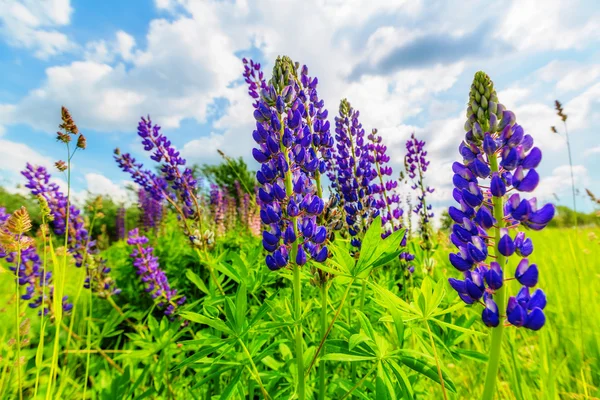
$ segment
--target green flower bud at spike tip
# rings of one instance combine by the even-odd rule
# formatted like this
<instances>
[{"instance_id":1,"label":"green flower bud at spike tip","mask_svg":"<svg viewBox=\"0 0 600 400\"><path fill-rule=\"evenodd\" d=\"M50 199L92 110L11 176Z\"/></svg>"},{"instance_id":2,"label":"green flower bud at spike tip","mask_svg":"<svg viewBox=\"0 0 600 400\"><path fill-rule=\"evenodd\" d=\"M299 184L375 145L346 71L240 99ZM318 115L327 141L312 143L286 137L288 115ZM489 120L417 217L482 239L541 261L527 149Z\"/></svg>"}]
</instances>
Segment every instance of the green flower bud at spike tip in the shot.
<instances>
[{"instance_id":1,"label":"green flower bud at spike tip","mask_svg":"<svg viewBox=\"0 0 600 400\"><path fill-rule=\"evenodd\" d=\"M503 126L500 122L503 117L508 120L512 120L511 116L507 116L503 115L504 106L498 104L498 100L494 85L488 75L480 71L475 74L472 86L470 91L467 112L467 120L464 125L465 131L468 131L473 141L480 142L483 138L484 132L496 132Z\"/></svg>"},{"instance_id":2,"label":"green flower bud at spike tip","mask_svg":"<svg viewBox=\"0 0 600 400\"><path fill-rule=\"evenodd\" d=\"M347 99L343 99L340 103L340 107L339 112L340 110L340 115L344 116L348 116L349 115L351 106Z\"/></svg>"},{"instance_id":3,"label":"green flower bud at spike tip","mask_svg":"<svg viewBox=\"0 0 600 400\"><path fill-rule=\"evenodd\" d=\"M272 78L270 82L275 88L278 93L281 93L286 86L290 85L293 78L296 74L298 66L287 56L279 56L276 60L273 70L273 74Z\"/></svg>"}]
</instances>

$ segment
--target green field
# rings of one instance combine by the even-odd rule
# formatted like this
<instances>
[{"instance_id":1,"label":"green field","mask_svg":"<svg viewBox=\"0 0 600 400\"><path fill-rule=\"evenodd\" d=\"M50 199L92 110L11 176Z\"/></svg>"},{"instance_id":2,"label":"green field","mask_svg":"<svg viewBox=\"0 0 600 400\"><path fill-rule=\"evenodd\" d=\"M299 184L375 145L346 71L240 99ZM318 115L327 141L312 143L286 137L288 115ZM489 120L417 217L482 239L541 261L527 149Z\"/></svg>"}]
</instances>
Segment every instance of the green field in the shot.
<instances>
[{"instance_id":1,"label":"green field","mask_svg":"<svg viewBox=\"0 0 600 400\"><path fill-rule=\"evenodd\" d=\"M204 398L207 391L227 394L233 398L261 395L252 370L255 365L268 392L286 398L293 390L291 292L285 278L292 278L289 272L275 277L256 256L258 240L232 234L219 242L209 261L221 276L229 298L236 302L236 284L226 277L244 274L247 285L247 315L238 317L248 324L260 309L262 318L241 341L256 361L252 367L239 343L224 341L227 335L202 323L193 323L178 333L178 323L158 322L146 312L152 303L140 296L125 242L118 242L104 252L124 292L113 300L122 307L125 316L120 316L106 300L94 298L90 342L86 343L87 325L84 315L89 315L89 298L85 290L80 293L72 323L75 334L67 346L68 334L62 330L60 340L61 349L56 398L81 398L88 349L91 349L89 378L94 398L115 398L132 393L147 393L152 398ZM600 397L600 290L600 230L582 229L549 229L532 235L536 250L531 258L540 268L539 286L547 293L546 326L537 332L511 327L506 329L496 399L590 399ZM355 281L326 345L325 369L328 398L341 398L360 379L353 398L369 398L389 369L378 370L376 361L364 358L365 325L360 328L358 315L366 315L377 338L377 349L391 353L399 344L389 309L391 302L369 285L365 289ZM467 332L441 328L440 324L430 323L437 353L447 381L445 385L449 398L477 398L482 391L489 340L488 331L480 321L481 306L464 307L436 318ZM195 313L190 319L219 317L223 321L236 316L223 315L224 300L211 285L205 297L192 281L205 273L188 247L176 245L183 239L173 223L156 242L158 256L172 282L194 300L186 310ZM39 398L43 398L54 331L52 324L46 327L46 344L36 368L36 352L40 338L40 318L29 308L24 319L31 328L22 328L25 398L32 398L38 370ZM13 276L5 270L0 276L1 297L2 399L16 396L18 385L10 360L14 359L14 295ZM305 358L309 362L320 339L320 290L309 283L311 276L305 271L303 275ZM404 313L403 347L422 355L414 357L434 366L433 351L425 323L409 313ZM447 261L448 248L441 246L435 254L435 265L423 288L432 287L439 281L445 295L438 306L440 311L460 302L445 280L457 274ZM424 374L402 366L415 398L442 398L441 386L433 380L438 377L434 369ZM397 285L401 280L399 272L385 267L372 273L372 282L402 297ZM333 316L349 283L347 278L337 277L330 281L328 320ZM64 292L75 298L83 278L82 271L70 266ZM315 367L307 381L307 396L315 395L320 371ZM418 268L411 283L418 287L424 278ZM101 347L110 360L98 354ZM201 352L200 358L183 360ZM349 351L348 340L357 346ZM407 301L416 306L409 292Z\"/></svg>"}]
</instances>

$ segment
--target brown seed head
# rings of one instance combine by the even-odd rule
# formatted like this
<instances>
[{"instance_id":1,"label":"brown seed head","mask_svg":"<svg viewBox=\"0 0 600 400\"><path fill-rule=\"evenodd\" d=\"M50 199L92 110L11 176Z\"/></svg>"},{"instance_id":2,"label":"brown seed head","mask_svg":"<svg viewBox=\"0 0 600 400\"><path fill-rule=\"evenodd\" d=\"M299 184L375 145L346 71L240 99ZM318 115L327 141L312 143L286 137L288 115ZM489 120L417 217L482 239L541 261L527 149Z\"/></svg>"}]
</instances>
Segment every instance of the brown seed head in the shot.
<instances>
[{"instance_id":1,"label":"brown seed head","mask_svg":"<svg viewBox=\"0 0 600 400\"><path fill-rule=\"evenodd\" d=\"M59 125L60 128L71 134L75 135L79 133L78 129L67 108L63 106L62 105L61 112L61 116L63 123Z\"/></svg>"},{"instance_id":2,"label":"brown seed head","mask_svg":"<svg viewBox=\"0 0 600 400\"><path fill-rule=\"evenodd\" d=\"M84 150L86 149L86 140L85 136L81 134L78 138L77 143L77 148Z\"/></svg>"},{"instance_id":3,"label":"brown seed head","mask_svg":"<svg viewBox=\"0 0 600 400\"><path fill-rule=\"evenodd\" d=\"M69 134L60 132L57 132L57 141L59 141L65 143L69 143L71 140L71 138Z\"/></svg>"},{"instance_id":4,"label":"brown seed head","mask_svg":"<svg viewBox=\"0 0 600 400\"><path fill-rule=\"evenodd\" d=\"M56 162L55 163L55 167L61 172L65 172L63 171L67 170L67 165L64 161L60 160Z\"/></svg>"},{"instance_id":5,"label":"brown seed head","mask_svg":"<svg viewBox=\"0 0 600 400\"><path fill-rule=\"evenodd\" d=\"M6 228L12 233L16 235L20 235L29 231L32 226L30 217L25 207L21 207L21 208L12 213L6 222Z\"/></svg>"}]
</instances>

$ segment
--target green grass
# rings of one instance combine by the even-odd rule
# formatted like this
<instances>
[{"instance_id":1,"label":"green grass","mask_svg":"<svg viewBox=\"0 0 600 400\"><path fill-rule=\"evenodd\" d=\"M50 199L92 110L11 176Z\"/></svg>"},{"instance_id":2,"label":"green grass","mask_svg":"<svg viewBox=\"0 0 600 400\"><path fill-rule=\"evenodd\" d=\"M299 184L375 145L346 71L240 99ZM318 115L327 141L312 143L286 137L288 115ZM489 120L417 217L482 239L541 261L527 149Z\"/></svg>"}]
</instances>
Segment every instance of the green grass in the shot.
<instances>
[{"instance_id":1,"label":"green grass","mask_svg":"<svg viewBox=\"0 0 600 400\"><path fill-rule=\"evenodd\" d=\"M547 323L539 333L508 326L505 333L496 399L591 399L600 397L600 273L600 228L578 229L550 228L540 232L530 232L535 248L530 260L538 265L540 272L539 287L546 292L548 300L546 309ZM456 386L457 394L448 393L451 399L478 398L482 392L485 372L485 358L489 344L488 331L479 320L481 306L472 306L448 315L447 322L474 320L472 328L485 334L479 336L454 334L438 330L436 346L443 366ZM14 357L14 349L6 344L14 335L14 283L10 270L0 272L0 325L1 355L4 360ZM168 233L159 240L157 251L167 266L167 272L178 285L185 285L185 268L193 266L194 260L183 245L169 255L169 251L182 237ZM86 353L69 355L69 363L60 372L56 386L66 398L80 398L86 358ZM32 326L26 337L31 343L23 346L23 354L29 362L23 369L26 387L35 379L34 361L39 331L38 311L23 307ZM117 372L95 353L92 357L90 373L97 391L88 390L88 394L110 393ZM319 289L305 283L303 293L314 315L312 323L307 321L304 327L312 344L319 335ZM121 242L109 250L108 255L117 277L133 277L125 248ZM450 246L442 245L435 255L437 262L433 277L437 282L459 274L446 262ZM85 338L87 328L82 316L87 315L88 295L82 295L77 310L74 330ZM103 317L112 310L102 300L94 299L95 336L107 323ZM423 378L418 385L419 398L441 398L440 386ZM136 348L120 334L93 343L129 351ZM74 297L83 272L72 268L67 277L65 292ZM328 313L330 319L345 287L335 283L330 290L331 308ZM139 376L141 367L126 357L115 355L117 363L130 366L125 373ZM262 371L279 365L274 356L256 366ZM49 359L54 329L47 329L45 360ZM456 295L446 285L446 307L456 302ZM339 364L329 360L328 364L332 369L328 381L340 374ZM360 285L350 292L349 301L359 305ZM426 346L415 336L407 336L408 347ZM518 282L507 282L509 295L516 295ZM13 382L9 390L15 395L15 378L8 372L4 382ZM73 341L69 350L85 350L86 344ZM352 371L360 376L369 371L366 366ZM267 373L261 377L266 383L271 376ZM275 284L271 278L266 279L270 288ZM41 388L46 384L42 370ZM123 287L128 288L133 282L123 282ZM377 328L377 316L370 320ZM316 368L312 373L316 382L318 376ZM143 308L145 303L141 300L136 307ZM340 322L346 321L346 308ZM222 389L230 378L223 378ZM253 288L255 295L263 289ZM309 356L315 348L308 347ZM193 312L204 312L193 307ZM282 345L281 350L292 343ZM256 385L253 392L258 395Z\"/></svg>"}]
</instances>

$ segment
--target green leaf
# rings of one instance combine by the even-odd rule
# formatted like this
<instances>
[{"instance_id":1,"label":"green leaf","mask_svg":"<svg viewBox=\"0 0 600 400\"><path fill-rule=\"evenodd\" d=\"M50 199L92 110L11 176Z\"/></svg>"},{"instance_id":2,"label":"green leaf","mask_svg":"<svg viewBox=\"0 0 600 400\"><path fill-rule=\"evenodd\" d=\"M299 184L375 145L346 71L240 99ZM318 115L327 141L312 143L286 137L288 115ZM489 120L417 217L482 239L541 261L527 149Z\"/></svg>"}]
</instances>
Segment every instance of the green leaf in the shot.
<instances>
[{"instance_id":1,"label":"green leaf","mask_svg":"<svg viewBox=\"0 0 600 400\"><path fill-rule=\"evenodd\" d=\"M227 334L232 335L233 333L229 327L225 323L219 319L209 318L203 315L195 313L189 312L182 312L180 315L185 319L202 324L207 325L217 330Z\"/></svg>"},{"instance_id":2,"label":"green leaf","mask_svg":"<svg viewBox=\"0 0 600 400\"><path fill-rule=\"evenodd\" d=\"M378 216L371 224L363 239L359 259L353 271L353 276L357 276L357 272L361 271L366 266L371 262L375 255L377 248L382 240L381 237L381 229L382 225L381 220L381 216Z\"/></svg>"},{"instance_id":3,"label":"green leaf","mask_svg":"<svg viewBox=\"0 0 600 400\"><path fill-rule=\"evenodd\" d=\"M244 325L247 309L247 294L246 285L242 283L242 284L238 286L238 290L236 296L236 324L238 332L242 331Z\"/></svg>"},{"instance_id":4,"label":"green leaf","mask_svg":"<svg viewBox=\"0 0 600 400\"><path fill-rule=\"evenodd\" d=\"M236 386L239 382L242 375L242 373L243 369L241 367L238 371L227 386L223 391L221 395L220 400L229 400L233 394Z\"/></svg>"},{"instance_id":5,"label":"green leaf","mask_svg":"<svg viewBox=\"0 0 600 400\"><path fill-rule=\"evenodd\" d=\"M404 371L395 361L390 359L386 361L392 368L393 373L394 373L399 384L402 388L405 395L401 398L414 398L414 392L412 386L408 377Z\"/></svg>"},{"instance_id":6,"label":"green leaf","mask_svg":"<svg viewBox=\"0 0 600 400\"><path fill-rule=\"evenodd\" d=\"M357 346L362 343L371 340L373 340L363 332L361 331L360 333L352 335L349 340L348 344L349 346L349 350L352 350Z\"/></svg>"},{"instance_id":7,"label":"green leaf","mask_svg":"<svg viewBox=\"0 0 600 400\"><path fill-rule=\"evenodd\" d=\"M401 362L409 368L423 375L440 384L441 384L435 362L431 357L425 354L419 354L421 357L414 357L403 353L400 357ZM456 386L442 369L442 375L446 388L456 394Z\"/></svg>"},{"instance_id":8,"label":"green leaf","mask_svg":"<svg viewBox=\"0 0 600 400\"><path fill-rule=\"evenodd\" d=\"M213 353L228 343L227 341L223 341L220 345L205 347L201 349L195 353L191 356L185 359L170 371L176 371L199 360L200 360ZM231 346L231 343L228 344Z\"/></svg>"},{"instance_id":9,"label":"green leaf","mask_svg":"<svg viewBox=\"0 0 600 400\"><path fill-rule=\"evenodd\" d=\"M209 290L206 286L202 279L195 273L191 270L187 269L185 274L188 280L193 283L196 287L204 293L209 295Z\"/></svg>"},{"instance_id":10,"label":"green leaf","mask_svg":"<svg viewBox=\"0 0 600 400\"><path fill-rule=\"evenodd\" d=\"M337 353L330 353L321 358L321 360L332 361L352 362L363 361L376 360L376 356L362 356L349 354Z\"/></svg>"}]
</instances>

